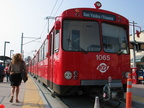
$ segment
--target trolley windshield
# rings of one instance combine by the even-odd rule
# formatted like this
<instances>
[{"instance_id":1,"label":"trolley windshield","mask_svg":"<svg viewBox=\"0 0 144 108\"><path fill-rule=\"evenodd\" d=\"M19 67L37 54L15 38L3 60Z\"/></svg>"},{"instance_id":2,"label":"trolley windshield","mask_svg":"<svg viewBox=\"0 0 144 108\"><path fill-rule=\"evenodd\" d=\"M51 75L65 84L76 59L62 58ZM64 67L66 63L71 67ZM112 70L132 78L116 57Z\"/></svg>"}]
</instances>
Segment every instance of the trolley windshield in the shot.
<instances>
[{"instance_id":1,"label":"trolley windshield","mask_svg":"<svg viewBox=\"0 0 144 108\"><path fill-rule=\"evenodd\" d=\"M64 20L63 25L63 49L67 51L92 51L96 52L100 51L100 41L99 30L99 26L97 22L95 21L82 21L68 20Z\"/></svg>"},{"instance_id":2,"label":"trolley windshield","mask_svg":"<svg viewBox=\"0 0 144 108\"><path fill-rule=\"evenodd\" d=\"M100 41L99 24L95 21L84 21L68 20L64 20L63 23L63 49L66 51L79 51L90 52L99 52L101 49L100 45ZM103 47L104 51L110 53L127 54L129 53L128 47L128 43L126 29L123 27L110 24L104 23L102 23L102 37Z\"/></svg>"},{"instance_id":3,"label":"trolley windshield","mask_svg":"<svg viewBox=\"0 0 144 108\"><path fill-rule=\"evenodd\" d=\"M102 28L103 44L104 50L105 52L114 53L123 54L127 54L129 53L128 46L127 34L125 28L120 26L112 25L113 24L102 23Z\"/></svg>"}]
</instances>

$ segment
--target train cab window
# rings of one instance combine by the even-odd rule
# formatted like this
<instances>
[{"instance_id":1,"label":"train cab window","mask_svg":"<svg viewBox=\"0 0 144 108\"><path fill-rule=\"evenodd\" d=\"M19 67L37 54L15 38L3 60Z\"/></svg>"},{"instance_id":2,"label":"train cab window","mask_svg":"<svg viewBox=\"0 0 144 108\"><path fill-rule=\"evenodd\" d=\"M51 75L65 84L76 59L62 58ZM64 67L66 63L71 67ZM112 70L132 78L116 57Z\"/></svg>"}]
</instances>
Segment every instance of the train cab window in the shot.
<instances>
[{"instance_id":1,"label":"train cab window","mask_svg":"<svg viewBox=\"0 0 144 108\"><path fill-rule=\"evenodd\" d=\"M120 26L113 25L104 23L102 23L102 28L103 44L104 50L105 52L114 53L127 54L129 53L128 46L127 34L125 28Z\"/></svg>"},{"instance_id":2,"label":"train cab window","mask_svg":"<svg viewBox=\"0 0 144 108\"><path fill-rule=\"evenodd\" d=\"M90 51L99 52L100 50L100 43L99 30L99 26L97 22L95 21L82 21L68 20L64 20L63 25L63 49L66 51Z\"/></svg>"}]
</instances>

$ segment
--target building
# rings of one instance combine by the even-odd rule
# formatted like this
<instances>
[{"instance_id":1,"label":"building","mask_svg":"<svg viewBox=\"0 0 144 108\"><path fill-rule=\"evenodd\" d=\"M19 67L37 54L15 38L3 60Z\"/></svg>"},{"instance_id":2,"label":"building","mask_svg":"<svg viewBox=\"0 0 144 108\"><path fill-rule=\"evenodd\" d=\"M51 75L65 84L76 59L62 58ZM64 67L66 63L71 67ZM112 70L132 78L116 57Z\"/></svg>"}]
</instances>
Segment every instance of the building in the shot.
<instances>
[{"instance_id":1,"label":"building","mask_svg":"<svg viewBox=\"0 0 144 108\"><path fill-rule=\"evenodd\" d=\"M143 51L141 50L137 50L136 52L135 50L136 60L136 66L140 69L144 69L144 49ZM144 44L144 31L141 31L140 35L138 38L136 34L135 36L135 41L138 42L143 42ZM131 67L133 67L133 49L130 49L131 61ZM130 37L130 41L133 41L133 38L131 34Z\"/></svg>"}]
</instances>

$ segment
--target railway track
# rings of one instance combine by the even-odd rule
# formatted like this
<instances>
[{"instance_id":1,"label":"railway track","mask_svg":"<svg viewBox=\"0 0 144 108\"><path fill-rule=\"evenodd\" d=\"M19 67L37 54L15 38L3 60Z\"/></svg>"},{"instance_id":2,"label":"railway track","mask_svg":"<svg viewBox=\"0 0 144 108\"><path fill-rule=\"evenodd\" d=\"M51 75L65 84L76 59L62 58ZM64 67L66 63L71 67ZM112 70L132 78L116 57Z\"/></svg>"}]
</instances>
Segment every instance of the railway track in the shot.
<instances>
[{"instance_id":1,"label":"railway track","mask_svg":"<svg viewBox=\"0 0 144 108\"><path fill-rule=\"evenodd\" d=\"M53 97L51 96L51 92L41 83L37 81L37 80L33 78L43 98L45 105L46 108L94 108L94 102L95 102L94 98L90 97L86 95L78 96L80 95L72 96L57 96ZM101 108L123 108L125 107L125 103L123 102L119 103L118 101L114 101L106 102L100 101L100 104Z\"/></svg>"}]
</instances>

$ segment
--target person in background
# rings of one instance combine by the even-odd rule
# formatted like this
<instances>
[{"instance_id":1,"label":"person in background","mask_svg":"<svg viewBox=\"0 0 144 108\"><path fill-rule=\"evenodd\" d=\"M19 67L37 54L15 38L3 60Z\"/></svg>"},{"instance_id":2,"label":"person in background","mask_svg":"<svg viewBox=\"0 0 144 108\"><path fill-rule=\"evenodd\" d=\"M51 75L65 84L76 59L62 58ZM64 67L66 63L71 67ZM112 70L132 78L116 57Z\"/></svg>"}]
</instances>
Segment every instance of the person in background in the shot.
<instances>
[{"instance_id":1,"label":"person in background","mask_svg":"<svg viewBox=\"0 0 144 108\"><path fill-rule=\"evenodd\" d=\"M4 69L5 74L7 79L7 83L9 80L9 74L10 74L8 70L9 70L9 62Z\"/></svg>"},{"instance_id":2,"label":"person in background","mask_svg":"<svg viewBox=\"0 0 144 108\"><path fill-rule=\"evenodd\" d=\"M4 74L4 65L3 67L2 62L0 62L0 82L3 82Z\"/></svg>"},{"instance_id":3,"label":"person in background","mask_svg":"<svg viewBox=\"0 0 144 108\"><path fill-rule=\"evenodd\" d=\"M16 91L16 102L19 102L18 97L20 89L19 87L21 84L22 79L21 74L24 69L26 72L26 65L22 58L22 55L19 53L18 53L14 55L12 59L12 61L9 67L10 77L9 77L11 85L11 93L10 102L13 102L14 94Z\"/></svg>"}]
</instances>

